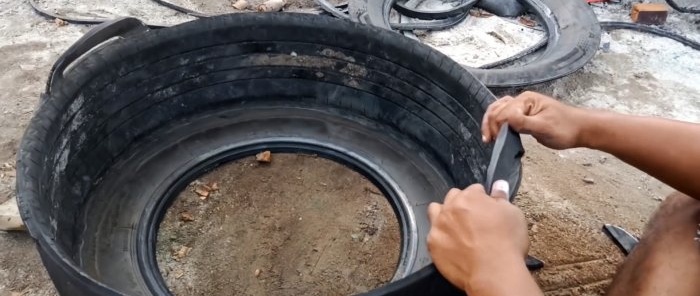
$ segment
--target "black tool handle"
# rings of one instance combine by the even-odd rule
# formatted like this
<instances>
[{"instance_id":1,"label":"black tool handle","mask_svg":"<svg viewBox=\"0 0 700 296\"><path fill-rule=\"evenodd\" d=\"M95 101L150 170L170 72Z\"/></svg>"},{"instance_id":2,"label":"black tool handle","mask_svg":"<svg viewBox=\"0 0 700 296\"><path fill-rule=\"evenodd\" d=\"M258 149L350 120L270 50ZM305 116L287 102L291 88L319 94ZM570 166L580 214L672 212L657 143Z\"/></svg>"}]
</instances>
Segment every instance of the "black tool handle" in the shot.
<instances>
[{"instance_id":1,"label":"black tool handle","mask_svg":"<svg viewBox=\"0 0 700 296\"><path fill-rule=\"evenodd\" d=\"M63 74L67 67L80 57L98 45L114 37L124 36L129 33L146 31L148 28L145 24L136 18L124 17L105 22L93 28L82 37L60 56L52 68L47 83L46 90L46 94L50 94L56 84L63 79Z\"/></svg>"}]
</instances>

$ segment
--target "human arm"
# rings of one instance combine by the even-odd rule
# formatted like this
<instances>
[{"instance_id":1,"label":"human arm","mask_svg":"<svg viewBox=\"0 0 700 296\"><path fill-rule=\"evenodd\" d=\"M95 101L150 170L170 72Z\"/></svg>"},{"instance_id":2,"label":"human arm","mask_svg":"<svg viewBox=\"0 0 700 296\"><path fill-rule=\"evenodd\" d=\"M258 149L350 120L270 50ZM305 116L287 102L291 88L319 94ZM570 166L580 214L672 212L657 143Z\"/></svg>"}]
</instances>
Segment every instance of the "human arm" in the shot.
<instances>
[{"instance_id":1,"label":"human arm","mask_svg":"<svg viewBox=\"0 0 700 296\"><path fill-rule=\"evenodd\" d=\"M600 150L609 153L634 166L691 197L700 199L700 182L695 181L696 175L700 170L700 125L696 124L658 118L626 115L605 111L581 109L566 105L544 95L532 92L525 92L515 98L505 97L490 106L484 118L482 129L484 139L487 143L495 138L499 127L506 122L518 132L532 135L541 143L551 148L560 149L583 147Z\"/></svg>"},{"instance_id":2,"label":"human arm","mask_svg":"<svg viewBox=\"0 0 700 296\"><path fill-rule=\"evenodd\" d=\"M442 275L449 281L472 296L507 296L511 295L538 296L543 294L525 266L525 259L529 246L526 223L523 213L507 201L508 184L504 181L497 181L494 185L492 196L487 195L482 185L473 185L463 190L453 189L446 195L444 204L432 203L429 207L429 217L432 225L428 238L428 246L434 263Z\"/></svg>"}]
</instances>

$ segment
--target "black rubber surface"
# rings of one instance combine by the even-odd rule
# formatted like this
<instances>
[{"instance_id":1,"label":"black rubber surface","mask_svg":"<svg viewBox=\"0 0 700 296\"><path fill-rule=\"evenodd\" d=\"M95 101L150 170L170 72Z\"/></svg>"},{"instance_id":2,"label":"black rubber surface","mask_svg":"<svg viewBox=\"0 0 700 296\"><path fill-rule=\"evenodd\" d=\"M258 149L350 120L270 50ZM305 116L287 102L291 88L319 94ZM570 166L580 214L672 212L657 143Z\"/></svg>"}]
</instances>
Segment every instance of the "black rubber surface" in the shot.
<instances>
[{"instance_id":1,"label":"black rubber surface","mask_svg":"<svg viewBox=\"0 0 700 296\"><path fill-rule=\"evenodd\" d=\"M686 13L700 13L700 1L696 0L666 0L667 3L673 8L678 11Z\"/></svg>"},{"instance_id":2,"label":"black rubber surface","mask_svg":"<svg viewBox=\"0 0 700 296\"><path fill-rule=\"evenodd\" d=\"M522 5L520 0L479 0L477 6L478 7L486 10L498 16L507 17L516 17L522 15L525 11L525 7Z\"/></svg>"},{"instance_id":3,"label":"black rubber surface","mask_svg":"<svg viewBox=\"0 0 700 296\"><path fill-rule=\"evenodd\" d=\"M45 96L27 130L18 153L18 200L22 216L59 291L64 295L168 295L167 289L156 265L154 244L160 220L172 200L191 180L225 162L262 151L314 153L344 163L368 177L385 193L399 218L402 231L401 259L394 278L402 280L370 295L425 295L421 291L450 291L459 296L432 268L424 240L429 229L426 210L428 202L441 200L448 188L482 183L492 148L481 144L479 126L485 107L495 99L485 86L452 60L428 47L388 31L328 17L303 14L239 14L207 18L164 29L129 33L80 57L61 60L68 64Z\"/></svg>"},{"instance_id":4,"label":"black rubber surface","mask_svg":"<svg viewBox=\"0 0 700 296\"><path fill-rule=\"evenodd\" d=\"M626 30L631 30L654 35L671 39L696 50L700 50L700 42L695 41L681 35L665 30L657 28L652 26L634 23L622 22L617 22L610 21L606 22L601 22L600 24L603 29L607 31L617 30L621 29Z\"/></svg>"}]
</instances>

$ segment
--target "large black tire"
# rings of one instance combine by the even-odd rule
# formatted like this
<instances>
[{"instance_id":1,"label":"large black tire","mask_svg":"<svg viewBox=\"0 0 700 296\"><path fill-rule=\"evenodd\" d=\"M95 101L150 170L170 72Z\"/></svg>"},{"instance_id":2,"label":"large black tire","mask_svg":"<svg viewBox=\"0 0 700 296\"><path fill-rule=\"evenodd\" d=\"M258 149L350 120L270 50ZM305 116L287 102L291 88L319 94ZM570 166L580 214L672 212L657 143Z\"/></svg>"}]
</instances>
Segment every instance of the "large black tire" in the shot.
<instances>
[{"instance_id":1,"label":"large black tire","mask_svg":"<svg viewBox=\"0 0 700 296\"><path fill-rule=\"evenodd\" d=\"M486 106L495 99L488 89L456 63L432 49L391 32L328 17L299 14L239 14L203 19L165 29L136 32L124 38L117 38L83 56L64 72L65 65L56 66L59 79L51 79L49 88L22 141L18 159L18 197L22 215L31 235L35 238L43 260L59 292L64 295L165 295L169 293L156 265L155 244L159 223L172 200L191 180L225 162L263 150L312 152L345 163L367 176L387 195L401 223L402 237L401 261L394 278L399 279L431 264L424 241L429 227L426 214L427 203L440 200L448 188L483 182L491 150L480 141L479 125Z\"/></svg>"}]
</instances>

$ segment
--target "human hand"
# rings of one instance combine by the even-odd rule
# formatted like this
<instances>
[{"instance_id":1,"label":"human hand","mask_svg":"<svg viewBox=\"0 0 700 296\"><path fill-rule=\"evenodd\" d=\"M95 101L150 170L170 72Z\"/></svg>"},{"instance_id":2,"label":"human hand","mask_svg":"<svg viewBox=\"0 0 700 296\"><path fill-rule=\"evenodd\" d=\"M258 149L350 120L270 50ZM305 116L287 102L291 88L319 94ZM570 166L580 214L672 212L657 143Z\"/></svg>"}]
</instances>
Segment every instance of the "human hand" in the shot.
<instances>
[{"instance_id":1,"label":"human hand","mask_svg":"<svg viewBox=\"0 0 700 296\"><path fill-rule=\"evenodd\" d=\"M482 134L484 142L489 142L496 138L501 126L506 123L517 132L532 135L542 144L552 149L565 149L584 146L583 132L588 121L586 117L588 111L570 106L542 94L526 91L514 98L507 96L491 104L488 108L482 122Z\"/></svg>"},{"instance_id":2,"label":"human hand","mask_svg":"<svg viewBox=\"0 0 700 296\"><path fill-rule=\"evenodd\" d=\"M451 189L446 196L443 204L431 203L428 209L429 218L432 225L428 237L428 247L436 267L445 278L457 287L470 293L487 290L489 295L499 295L496 290L515 288L520 285L503 285L507 281L504 277L510 279L527 277L533 283L524 262L529 246L526 221L522 212L508 201L509 184L502 180L494 183L491 196L487 195L482 185L473 185L463 190Z\"/></svg>"}]
</instances>

